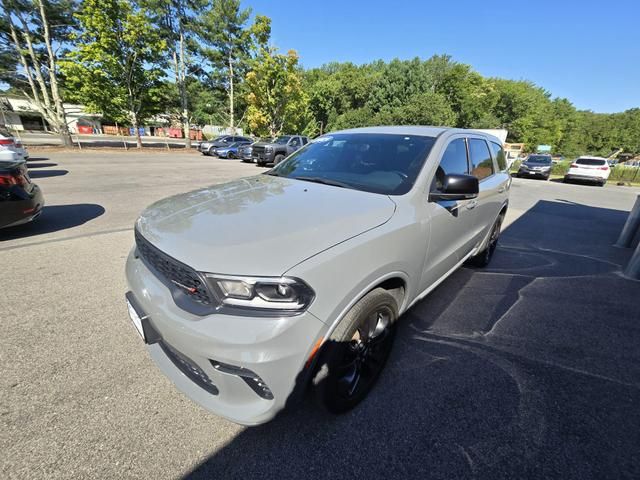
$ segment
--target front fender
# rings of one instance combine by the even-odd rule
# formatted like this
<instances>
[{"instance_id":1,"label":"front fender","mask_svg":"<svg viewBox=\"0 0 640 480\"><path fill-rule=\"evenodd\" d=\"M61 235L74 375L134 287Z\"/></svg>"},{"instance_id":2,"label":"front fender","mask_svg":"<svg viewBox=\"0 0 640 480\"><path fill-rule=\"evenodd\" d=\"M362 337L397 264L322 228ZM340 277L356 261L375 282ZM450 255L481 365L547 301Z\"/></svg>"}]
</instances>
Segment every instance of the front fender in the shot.
<instances>
[{"instance_id":1,"label":"front fender","mask_svg":"<svg viewBox=\"0 0 640 480\"><path fill-rule=\"evenodd\" d=\"M312 257L288 270L284 275L301 278L315 290L316 298L308 310L328 325L330 332L355 303L374 287L385 280L396 277L402 279L405 284L405 296L399 308L400 314L405 310L416 293L424 264L424 248L415 248L425 241L425 235L420 224L409 223L399 228L390 222L350 239Z\"/></svg>"}]
</instances>

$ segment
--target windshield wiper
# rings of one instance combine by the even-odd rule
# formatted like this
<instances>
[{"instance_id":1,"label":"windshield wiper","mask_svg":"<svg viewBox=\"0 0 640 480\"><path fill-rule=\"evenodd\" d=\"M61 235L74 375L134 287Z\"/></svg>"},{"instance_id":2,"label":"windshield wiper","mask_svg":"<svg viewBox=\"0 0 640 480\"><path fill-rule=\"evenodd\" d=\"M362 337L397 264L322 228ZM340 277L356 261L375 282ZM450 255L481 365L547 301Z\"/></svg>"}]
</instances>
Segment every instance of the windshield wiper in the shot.
<instances>
[{"instance_id":1,"label":"windshield wiper","mask_svg":"<svg viewBox=\"0 0 640 480\"><path fill-rule=\"evenodd\" d=\"M333 186L344 188L353 188L351 185L341 182L333 180L320 177L300 176L290 177L288 178L295 179L305 181Z\"/></svg>"}]
</instances>

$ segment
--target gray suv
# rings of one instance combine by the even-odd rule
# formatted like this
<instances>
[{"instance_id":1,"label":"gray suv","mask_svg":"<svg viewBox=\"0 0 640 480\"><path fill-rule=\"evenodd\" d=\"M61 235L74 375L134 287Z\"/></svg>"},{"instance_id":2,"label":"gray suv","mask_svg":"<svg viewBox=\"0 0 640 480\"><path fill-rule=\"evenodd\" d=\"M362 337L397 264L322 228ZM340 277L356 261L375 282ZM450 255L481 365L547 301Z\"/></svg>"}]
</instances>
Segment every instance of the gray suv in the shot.
<instances>
[{"instance_id":1,"label":"gray suv","mask_svg":"<svg viewBox=\"0 0 640 480\"><path fill-rule=\"evenodd\" d=\"M481 267L490 263L507 208L511 181L499 139L487 134L468 130L425 127L372 127L335 132L316 139L264 174L171 197L146 208L135 224L135 246L127 259L126 272L129 289L126 295L130 316L156 365L189 397L207 409L239 424L256 425L269 420L310 386L326 409L339 414L352 408L368 394L382 370L392 346L398 318L465 262Z\"/></svg>"},{"instance_id":2,"label":"gray suv","mask_svg":"<svg viewBox=\"0 0 640 480\"><path fill-rule=\"evenodd\" d=\"M261 166L268 164L277 165L288 156L308 143L308 137L297 135L283 135L270 142L257 142L252 145L252 157L254 162Z\"/></svg>"}]
</instances>

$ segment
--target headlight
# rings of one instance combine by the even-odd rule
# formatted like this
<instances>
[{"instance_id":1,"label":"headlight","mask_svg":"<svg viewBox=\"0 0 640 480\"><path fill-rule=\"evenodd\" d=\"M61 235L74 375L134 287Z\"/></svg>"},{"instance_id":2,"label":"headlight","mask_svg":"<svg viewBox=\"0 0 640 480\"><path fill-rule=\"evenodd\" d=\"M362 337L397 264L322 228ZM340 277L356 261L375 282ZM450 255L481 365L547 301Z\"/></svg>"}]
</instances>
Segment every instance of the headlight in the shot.
<instances>
[{"instance_id":1,"label":"headlight","mask_svg":"<svg viewBox=\"0 0 640 480\"><path fill-rule=\"evenodd\" d=\"M211 288L224 307L248 309L274 314L293 314L302 312L311 304L315 295L312 289L300 279L286 277L241 277L211 274L204 274Z\"/></svg>"}]
</instances>

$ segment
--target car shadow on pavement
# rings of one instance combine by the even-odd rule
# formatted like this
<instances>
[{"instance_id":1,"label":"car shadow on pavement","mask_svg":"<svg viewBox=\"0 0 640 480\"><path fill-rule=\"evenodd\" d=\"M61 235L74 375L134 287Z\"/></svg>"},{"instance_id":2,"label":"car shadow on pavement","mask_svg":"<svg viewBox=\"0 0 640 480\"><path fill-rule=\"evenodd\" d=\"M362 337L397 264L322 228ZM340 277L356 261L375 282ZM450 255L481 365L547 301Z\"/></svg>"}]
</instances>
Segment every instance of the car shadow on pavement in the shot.
<instances>
[{"instance_id":1,"label":"car shadow on pavement","mask_svg":"<svg viewBox=\"0 0 640 480\"><path fill-rule=\"evenodd\" d=\"M104 214L105 210L101 205L93 204L72 204L70 205L56 205L43 207L41 215L30 223L14 227L7 228L0 230L0 241L5 240L10 240L29 237L63 230L78 226L88 222Z\"/></svg>"},{"instance_id":2,"label":"car shadow on pavement","mask_svg":"<svg viewBox=\"0 0 640 480\"><path fill-rule=\"evenodd\" d=\"M69 171L64 169L55 169L51 170L38 170L34 171L29 169L29 176L33 179L52 177L63 176L69 173Z\"/></svg>"},{"instance_id":3,"label":"car shadow on pavement","mask_svg":"<svg viewBox=\"0 0 640 480\"><path fill-rule=\"evenodd\" d=\"M50 159L47 157L29 157L27 160L28 163L33 162L46 161Z\"/></svg>"},{"instance_id":4,"label":"car shadow on pavement","mask_svg":"<svg viewBox=\"0 0 640 480\"><path fill-rule=\"evenodd\" d=\"M307 399L266 425L244 429L228 444L188 473L184 478L361 478L365 479L426 478L560 478L565 479L640 478L640 327L639 284L618 274L632 252L612 247L625 221L627 212L591 207L559 200L540 202L505 229L491 266L485 270L460 269L402 317L391 359L369 397L351 412L340 416L328 415Z\"/></svg>"},{"instance_id":5,"label":"car shadow on pavement","mask_svg":"<svg viewBox=\"0 0 640 480\"><path fill-rule=\"evenodd\" d=\"M56 163L34 163L28 160L27 165L28 169L33 169L51 167L58 166L58 164Z\"/></svg>"}]
</instances>

